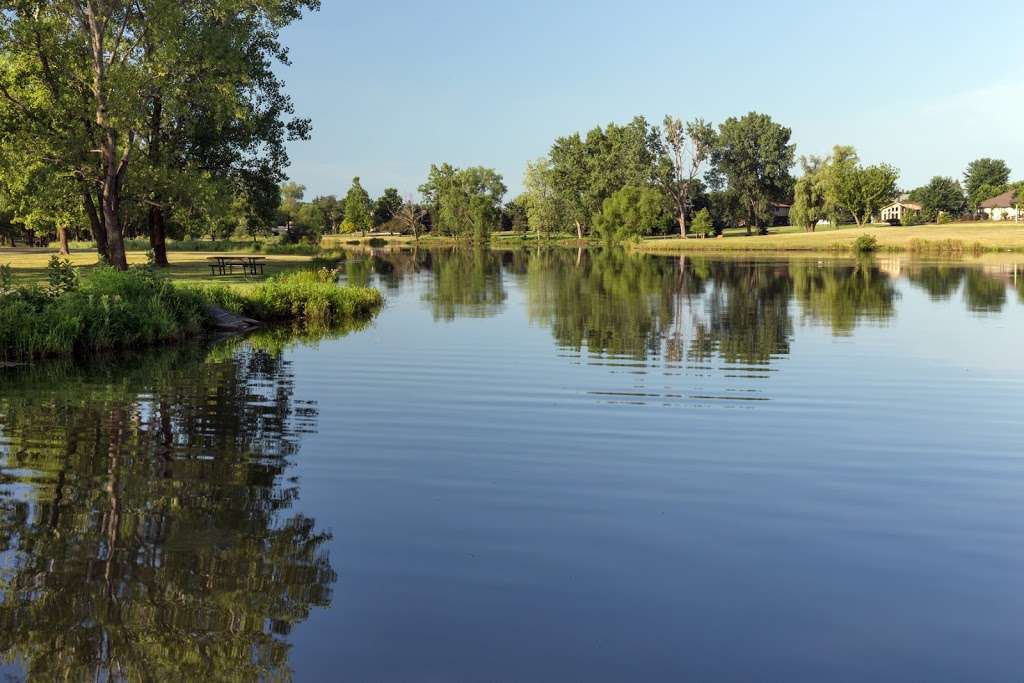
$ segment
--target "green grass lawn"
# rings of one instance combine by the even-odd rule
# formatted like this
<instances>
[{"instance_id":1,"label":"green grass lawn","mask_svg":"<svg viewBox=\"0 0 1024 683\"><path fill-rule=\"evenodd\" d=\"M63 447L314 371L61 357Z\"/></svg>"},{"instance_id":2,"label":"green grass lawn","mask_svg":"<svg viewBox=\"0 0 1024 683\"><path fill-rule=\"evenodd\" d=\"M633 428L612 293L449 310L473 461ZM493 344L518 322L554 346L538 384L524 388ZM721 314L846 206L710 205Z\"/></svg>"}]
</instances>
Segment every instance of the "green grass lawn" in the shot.
<instances>
[{"instance_id":1,"label":"green grass lawn","mask_svg":"<svg viewBox=\"0 0 1024 683\"><path fill-rule=\"evenodd\" d=\"M725 229L722 237L713 239L647 238L634 247L640 251L659 252L709 251L847 251L858 236L866 233L876 237L879 249L897 251L972 251L1024 251L1024 223L978 222L940 225L907 226L869 225L858 227L853 225L821 226L813 233L807 233L794 226L771 228L768 235L747 235L744 228Z\"/></svg>"},{"instance_id":2,"label":"green grass lawn","mask_svg":"<svg viewBox=\"0 0 1024 683\"><path fill-rule=\"evenodd\" d=\"M254 281L252 277L247 278L237 271L234 275L222 276L211 276L208 257L219 255L238 256L241 252L207 252L173 251L167 255L171 264L166 273L173 281L181 283L243 285ZM15 284L28 284L46 282L46 266L51 257L57 254L56 249L40 248L9 248L0 248L0 265L11 265ZM264 269L266 277L309 266L314 258L310 256L266 255L256 253L266 259ZM76 266L87 269L97 264L97 254L94 249L73 249L68 259ZM130 264L144 264L147 260L147 251L128 251L127 256Z\"/></svg>"}]
</instances>

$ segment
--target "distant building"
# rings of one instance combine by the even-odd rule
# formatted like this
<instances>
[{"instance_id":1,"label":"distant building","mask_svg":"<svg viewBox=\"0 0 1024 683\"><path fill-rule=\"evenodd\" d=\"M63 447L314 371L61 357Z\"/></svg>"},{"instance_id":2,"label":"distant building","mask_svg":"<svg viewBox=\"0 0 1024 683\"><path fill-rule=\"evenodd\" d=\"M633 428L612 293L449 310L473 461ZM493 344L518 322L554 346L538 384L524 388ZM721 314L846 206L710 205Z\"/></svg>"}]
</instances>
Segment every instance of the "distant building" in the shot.
<instances>
[{"instance_id":1,"label":"distant building","mask_svg":"<svg viewBox=\"0 0 1024 683\"><path fill-rule=\"evenodd\" d=\"M994 221L1010 220L1019 221L1024 217L1024 197L1018 197L1013 189L981 202L979 208L988 218Z\"/></svg>"},{"instance_id":2,"label":"distant building","mask_svg":"<svg viewBox=\"0 0 1024 683\"><path fill-rule=\"evenodd\" d=\"M772 222L774 226L788 225L791 206L790 204L772 202L770 205L770 210L772 218Z\"/></svg>"},{"instance_id":3,"label":"distant building","mask_svg":"<svg viewBox=\"0 0 1024 683\"><path fill-rule=\"evenodd\" d=\"M916 202L910 201L907 195L902 195L898 200L882 208L880 212L880 218L882 222L887 222L891 224L896 224L901 223L903 219L908 213L922 211L922 205Z\"/></svg>"}]
</instances>

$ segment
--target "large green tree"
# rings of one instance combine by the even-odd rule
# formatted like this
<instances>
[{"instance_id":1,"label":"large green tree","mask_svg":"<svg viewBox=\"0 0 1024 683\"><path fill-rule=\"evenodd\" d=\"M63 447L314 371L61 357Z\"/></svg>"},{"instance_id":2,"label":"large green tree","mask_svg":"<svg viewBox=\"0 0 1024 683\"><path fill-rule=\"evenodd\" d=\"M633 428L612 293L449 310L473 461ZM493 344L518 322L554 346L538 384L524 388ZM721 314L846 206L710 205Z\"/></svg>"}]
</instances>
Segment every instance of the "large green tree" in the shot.
<instances>
[{"instance_id":1,"label":"large green tree","mask_svg":"<svg viewBox=\"0 0 1024 683\"><path fill-rule=\"evenodd\" d=\"M964 173L964 188L969 206L973 210L977 210L979 204L985 200L1006 191L1010 176L1010 168L1002 159L980 158L969 163Z\"/></svg>"},{"instance_id":2,"label":"large green tree","mask_svg":"<svg viewBox=\"0 0 1024 683\"><path fill-rule=\"evenodd\" d=\"M630 123L623 125L610 123L604 128L596 127L583 136L577 133L557 139L550 150L551 178L570 223L575 225L578 238L582 239L606 200L625 186L641 187L653 182L657 172L656 162L658 158L659 134L642 116L637 116Z\"/></svg>"},{"instance_id":3,"label":"large green tree","mask_svg":"<svg viewBox=\"0 0 1024 683\"><path fill-rule=\"evenodd\" d=\"M826 177L826 200L839 209L850 214L858 226L868 223L879 210L896 196L896 183L900 174L895 168L887 164L863 166L853 147L837 145L827 162Z\"/></svg>"},{"instance_id":4,"label":"large green tree","mask_svg":"<svg viewBox=\"0 0 1024 683\"><path fill-rule=\"evenodd\" d=\"M308 136L309 122L303 119L286 120L293 111L273 65L288 61L278 33L306 9L316 9L319 0L258 0L240 5L232 0L59 0L47 2L29 1L9 4L0 15L0 125L16 143L14 152L28 161L43 161L75 182L100 253L118 267L125 268L124 231L140 214L148 214L147 225L157 262L165 264L164 222L176 212L194 213L232 206L222 197L240 187L281 181L287 162L284 140ZM197 208L196 201L211 199L214 204Z\"/></svg>"},{"instance_id":5,"label":"large green tree","mask_svg":"<svg viewBox=\"0 0 1024 683\"><path fill-rule=\"evenodd\" d=\"M920 202L922 206L922 213L927 220L934 221L942 214L949 217L956 217L963 211L966 201L963 190L958 181L950 177L934 176L928 184L914 190L910 193L911 199Z\"/></svg>"},{"instance_id":6,"label":"large green tree","mask_svg":"<svg viewBox=\"0 0 1024 683\"><path fill-rule=\"evenodd\" d=\"M357 230L364 233L372 227L372 205L368 192L362 187L359 177L355 177L346 195L344 204L345 222L350 225L352 230Z\"/></svg>"},{"instance_id":7,"label":"large green tree","mask_svg":"<svg viewBox=\"0 0 1024 683\"><path fill-rule=\"evenodd\" d=\"M786 199L792 185L790 170L794 164L795 146L790 143L791 130L775 122L766 114L752 112L740 118L731 117L720 125L715 148L712 157L715 173L738 194L747 214L747 231L755 225L761 233L770 218L771 203Z\"/></svg>"},{"instance_id":8,"label":"large green tree","mask_svg":"<svg viewBox=\"0 0 1024 683\"><path fill-rule=\"evenodd\" d=\"M507 190L501 175L492 169L477 166L461 170L443 162L441 166L432 165L427 180L419 189L430 211L432 227L441 233L467 239L481 240L487 238L491 232L500 226L504 196Z\"/></svg>"}]
</instances>

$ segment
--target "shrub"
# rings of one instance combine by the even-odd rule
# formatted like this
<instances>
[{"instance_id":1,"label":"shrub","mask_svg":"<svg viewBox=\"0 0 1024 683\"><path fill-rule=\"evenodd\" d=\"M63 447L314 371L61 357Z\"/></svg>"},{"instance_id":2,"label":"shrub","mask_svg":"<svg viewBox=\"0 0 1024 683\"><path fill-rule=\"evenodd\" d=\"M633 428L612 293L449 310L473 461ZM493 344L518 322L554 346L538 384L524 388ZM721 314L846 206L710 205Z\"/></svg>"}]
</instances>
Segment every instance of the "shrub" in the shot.
<instances>
[{"instance_id":1,"label":"shrub","mask_svg":"<svg viewBox=\"0 0 1024 683\"><path fill-rule=\"evenodd\" d=\"M711 215L707 208L703 208L695 215L691 226L693 233L703 238L712 236L716 233Z\"/></svg>"},{"instance_id":2,"label":"shrub","mask_svg":"<svg viewBox=\"0 0 1024 683\"><path fill-rule=\"evenodd\" d=\"M878 246L877 240L873 235L865 233L856 238L852 246L853 250L858 253L871 253L877 250Z\"/></svg>"},{"instance_id":3,"label":"shrub","mask_svg":"<svg viewBox=\"0 0 1024 683\"><path fill-rule=\"evenodd\" d=\"M272 278L243 292L244 301L243 313L264 321L278 321L299 319L308 324L326 326L343 322L346 318L367 317L373 314L384 301L378 290L362 287L338 286L337 281L337 271L327 268L296 271Z\"/></svg>"},{"instance_id":4,"label":"shrub","mask_svg":"<svg viewBox=\"0 0 1024 683\"><path fill-rule=\"evenodd\" d=\"M906 226L915 226L924 224L924 218L920 211L906 211L903 215L900 221L901 225Z\"/></svg>"},{"instance_id":5,"label":"shrub","mask_svg":"<svg viewBox=\"0 0 1024 683\"><path fill-rule=\"evenodd\" d=\"M74 274L75 284L71 289L64 264L56 264L52 270L49 287L42 289L36 287L16 288L0 296L0 356L5 360L20 360L53 355L65 355L148 345L161 341L181 339L201 331L206 317L203 300L186 290L176 288L150 271L140 268L121 273L110 267L98 267L80 279Z\"/></svg>"},{"instance_id":6,"label":"shrub","mask_svg":"<svg viewBox=\"0 0 1024 683\"><path fill-rule=\"evenodd\" d=\"M79 282L78 272L67 259L61 259L55 255L50 258L47 268L47 279L51 293L60 294L67 292L77 290Z\"/></svg>"},{"instance_id":7,"label":"shrub","mask_svg":"<svg viewBox=\"0 0 1024 683\"><path fill-rule=\"evenodd\" d=\"M335 270L297 271L245 289L219 286L177 287L151 268L135 268L122 272L108 266L99 266L79 278L75 272L76 287L67 288L64 264L57 263L49 287L17 287L0 289L0 361L17 361L47 356L83 354L106 350L137 348L168 341L176 341L202 333L208 321L207 306L213 305L269 322L299 320L308 325L331 327L345 324L352 318L369 318L383 302L380 293L373 289L337 286Z\"/></svg>"}]
</instances>

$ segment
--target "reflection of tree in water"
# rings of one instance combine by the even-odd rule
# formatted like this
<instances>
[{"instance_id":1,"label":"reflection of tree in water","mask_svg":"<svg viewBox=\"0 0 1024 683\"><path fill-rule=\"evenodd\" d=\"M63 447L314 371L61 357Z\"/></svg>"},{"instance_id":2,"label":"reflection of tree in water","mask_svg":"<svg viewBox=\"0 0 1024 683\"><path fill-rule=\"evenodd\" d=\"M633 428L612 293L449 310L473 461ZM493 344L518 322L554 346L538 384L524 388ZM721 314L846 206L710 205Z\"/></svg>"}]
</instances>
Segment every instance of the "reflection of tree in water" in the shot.
<instances>
[{"instance_id":1,"label":"reflection of tree in water","mask_svg":"<svg viewBox=\"0 0 1024 683\"><path fill-rule=\"evenodd\" d=\"M793 289L785 266L766 263L743 263L727 261L709 263L709 279L713 284L706 297L704 315L695 321L694 335L688 355L694 359L704 360L718 353L726 362L755 364L767 362L774 356L788 353L792 331L792 325L788 304Z\"/></svg>"},{"instance_id":2,"label":"reflection of tree in water","mask_svg":"<svg viewBox=\"0 0 1024 683\"><path fill-rule=\"evenodd\" d=\"M796 299L799 303L805 318L830 325L834 335L847 335L852 333L858 323L864 319L883 321L892 317L897 294L890 278L880 271L872 259L859 259L852 267L845 263L829 263L824 265L802 260L794 260L789 267Z\"/></svg>"},{"instance_id":3,"label":"reflection of tree in water","mask_svg":"<svg viewBox=\"0 0 1024 683\"><path fill-rule=\"evenodd\" d=\"M951 265L933 265L929 266L913 266L908 269L908 280L924 290L932 300L938 301L950 299L959 288L964 278L967 269L961 266Z\"/></svg>"},{"instance_id":4,"label":"reflection of tree in water","mask_svg":"<svg viewBox=\"0 0 1024 683\"><path fill-rule=\"evenodd\" d=\"M501 311L507 296L502 277L500 255L484 247L468 248L456 248L432 251L430 265L433 273L428 290L424 295L424 300L431 303L435 320L453 320L460 317L490 317Z\"/></svg>"},{"instance_id":5,"label":"reflection of tree in water","mask_svg":"<svg viewBox=\"0 0 1024 683\"><path fill-rule=\"evenodd\" d=\"M909 269L908 276L909 280L926 291L933 300L945 300L951 298L963 284L963 298L969 310L977 312L1000 312L1007 301L1007 289L1014 281L1015 267L1003 273L999 272L991 274L976 266L952 265L918 265ZM1022 301L1024 301L1024 279L1018 279L1016 285Z\"/></svg>"},{"instance_id":6,"label":"reflection of tree in water","mask_svg":"<svg viewBox=\"0 0 1024 683\"><path fill-rule=\"evenodd\" d=\"M1007 296L1005 283L997 278L988 276L979 269L973 268L968 270L964 282L964 297L969 310L977 312L997 312L1001 311L1006 302Z\"/></svg>"},{"instance_id":7,"label":"reflection of tree in water","mask_svg":"<svg viewBox=\"0 0 1024 683\"><path fill-rule=\"evenodd\" d=\"M329 535L316 530L312 519L286 515L298 492L282 475L302 433L316 429L317 406L296 401L287 362L247 344L211 354L206 363L194 361L203 353L194 346L84 369L48 364L5 376L0 403L0 460L3 478L0 494L0 544L7 558L0 579L0 646L8 661L18 660L36 680L250 680L288 676L288 632L316 606L328 606L334 574L323 546Z\"/></svg>"},{"instance_id":8,"label":"reflection of tree in water","mask_svg":"<svg viewBox=\"0 0 1024 683\"><path fill-rule=\"evenodd\" d=\"M639 359L659 352L662 337L672 323L675 286L674 261L633 255L617 250L603 250L580 254L563 250L541 252L530 259L527 276L529 314L531 320L551 327L554 337L561 346L581 351L584 346L592 353L628 356Z\"/></svg>"}]
</instances>

